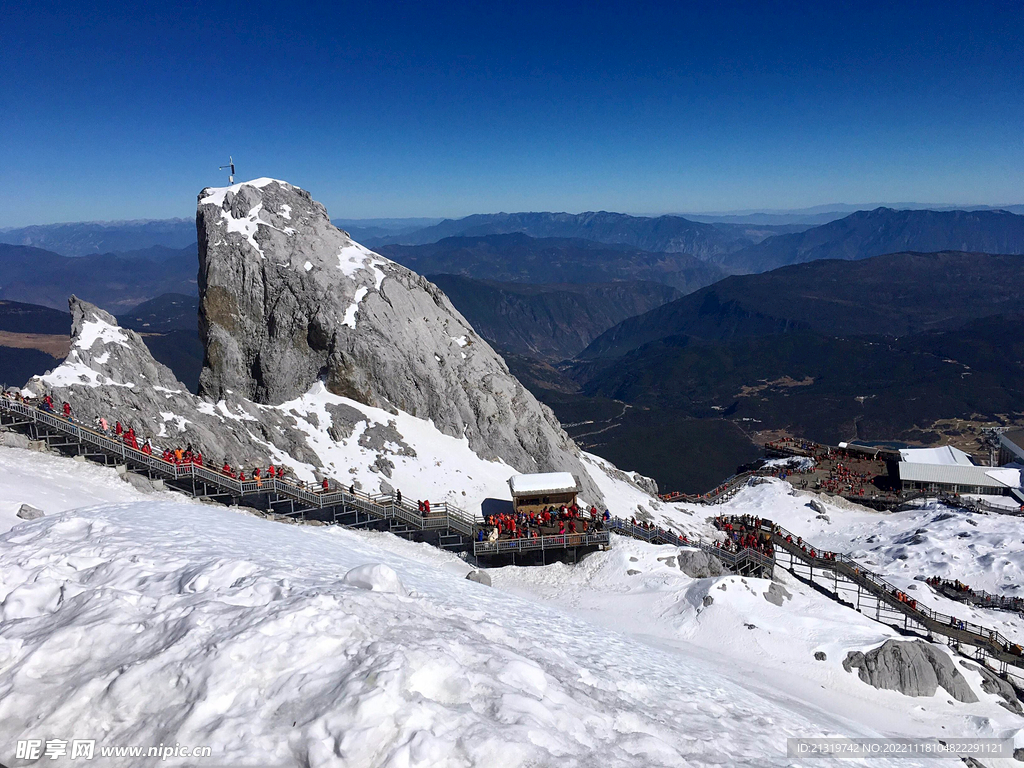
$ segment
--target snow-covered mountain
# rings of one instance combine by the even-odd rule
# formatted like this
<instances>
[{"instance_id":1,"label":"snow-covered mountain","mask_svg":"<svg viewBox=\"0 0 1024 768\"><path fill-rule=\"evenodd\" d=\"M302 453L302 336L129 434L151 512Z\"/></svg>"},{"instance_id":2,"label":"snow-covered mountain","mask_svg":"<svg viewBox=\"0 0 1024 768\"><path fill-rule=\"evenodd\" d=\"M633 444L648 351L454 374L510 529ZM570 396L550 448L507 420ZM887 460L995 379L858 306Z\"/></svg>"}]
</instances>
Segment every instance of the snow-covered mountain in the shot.
<instances>
[{"instance_id":1,"label":"snow-covered mountain","mask_svg":"<svg viewBox=\"0 0 1024 768\"><path fill-rule=\"evenodd\" d=\"M58 402L67 400L86 424L101 416L129 424L160 447L191 445L203 452L209 465L264 466L269 461L292 468L300 479L317 480L326 475L375 493L401 489L406 497L448 501L477 513L485 498L509 499L506 480L517 472L568 470L580 478L584 499L628 515L653 513L661 503L643 489L654 485L581 452L566 435L551 412L520 385L502 360L428 280L360 246L331 224L325 209L306 192L284 182L265 179L228 188L204 190L199 199L200 263L200 322L206 353L200 397L192 396L167 368L155 362L138 333L120 328L113 316L72 296L72 351L60 367L26 385L34 393L50 392Z\"/></svg>"},{"instance_id":2,"label":"snow-covered mountain","mask_svg":"<svg viewBox=\"0 0 1024 768\"><path fill-rule=\"evenodd\" d=\"M702 552L621 539L577 565L491 569L491 588L466 579L471 566L454 554L380 533L284 524L255 513L134 490L110 469L0 446L0 763L9 764L17 740L95 738L103 746L174 744L209 747L220 764L327 767L793 765L785 741L792 737L987 737L1011 740L1024 750L1024 716L1012 688L940 645L911 640L830 599L777 567L775 582L693 568ZM200 195L201 302L207 357L202 396L194 396L149 354L141 337L89 303L72 298L72 350L61 366L26 386L70 402L78 420L119 419L162 447L192 443L211 463L284 464L305 480L328 475L371 491L401 488L406 497L448 501L477 512L488 497L508 498L507 478L519 470L562 469L581 476L584 499L691 534L715 537L708 514L753 514L780 522L821 546L854 553L926 604L1024 641L1024 618L967 608L932 593L916 577L940 574L995 591L1013 592L1024 565L1017 518L943 513L933 504L891 515L827 503L773 479L749 485L722 506L666 504L644 490L645 481L575 448L551 414L522 389L500 359L428 281L352 242L307 193L270 179ZM24 502L46 515L24 523L15 515Z\"/></svg>"},{"instance_id":3,"label":"snow-covered mountain","mask_svg":"<svg viewBox=\"0 0 1024 768\"><path fill-rule=\"evenodd\" d=\"M108 470L57 457L0 447L0 519L12 529L0 536L0 758L6 765L19 739L98 738L98 746L169 744L211 747L215 764L303 766L777 766L803 764L786 756L787 737L1007 738L1024 748L1024 721L965 659L955 663L970 695L960 702L941 687L913 699L897 691L876 689L842 666L849 653L868 652L900 636L779 572L776 582L733 576L694 578L680 570L683 550L616 538L610 551L589 556L580 565L492 569L493 588L465 580L469 567L456 556L386 534L286 525L227 509L137 494ZM715 513L770 512L796 528L812 511L780 481L749 487ZM855 535L866 512L828 506L834 536ZM1003 562L987 522L980 520L974 550L995 570ZM664 513L697 528L707 510L673 504ZM48 515L22 523L9 513L21 502L34 502ZM935 509L880 517L902 529ZM926 766L931 762L902 758L870 765ZM880 567L901 567L886 553Z\"/></svg>"}]
</instances>

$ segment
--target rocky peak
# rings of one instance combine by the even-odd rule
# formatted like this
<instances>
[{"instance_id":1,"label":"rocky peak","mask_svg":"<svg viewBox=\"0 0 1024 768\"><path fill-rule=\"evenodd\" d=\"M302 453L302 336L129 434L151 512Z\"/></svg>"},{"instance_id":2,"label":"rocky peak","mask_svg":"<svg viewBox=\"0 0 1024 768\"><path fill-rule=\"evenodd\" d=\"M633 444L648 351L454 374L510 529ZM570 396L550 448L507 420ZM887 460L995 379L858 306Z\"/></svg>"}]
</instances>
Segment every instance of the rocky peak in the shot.
<instances>
[{"instance_id":1,"label":"rocky peak","mask_svg":"<svg viewBox=\"0 0 1024 768\"><path fill-rule=\"evenodd\" d=\"M141 336L132 330L121 328L111 314L72 295L69 300L69 309L72 317L71 346L65 365L73 366L75 370L66 372L68 383L73 383L76 376L81 383L106 384L133 389L141 383L173 390L186 391L186 387L179 382L171 371L152 357Z\"/></svg>"},{"instance_id":2,"label":"rocky peak","mask_svg":"<svg viewBox=\"0 0 1024 768\"><path fill-rule=\"evenodd\" d=\"M522 472L556 470L571 471L582 479L585 498L598 499L602 496L580 463L578 450L552 415L510 373L502 358L481 339L438 288L421 276L359 245L331 224L325 208L304 191L279 180L261 179L227 188L204 190L199 196L197 218L199 248L200 330L207 354L200 382L201 394L215 400L234 395L272 406L301 396L321 381L331 394L394 412L399 410L432 422L443 434L467 439L472 450L485 459L502 460Z\"/></svg>"}]
</instances>

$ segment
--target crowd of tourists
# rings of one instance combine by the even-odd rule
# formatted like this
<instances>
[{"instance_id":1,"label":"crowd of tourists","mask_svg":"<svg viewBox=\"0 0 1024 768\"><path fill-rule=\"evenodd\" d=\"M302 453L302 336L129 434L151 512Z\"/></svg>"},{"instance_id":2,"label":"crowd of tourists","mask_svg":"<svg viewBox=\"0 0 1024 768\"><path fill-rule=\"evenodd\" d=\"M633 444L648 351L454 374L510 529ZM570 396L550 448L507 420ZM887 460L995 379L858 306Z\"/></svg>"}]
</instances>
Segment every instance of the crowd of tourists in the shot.
<instances>
[{"instance_id":1,"label":"crowd of tourists","mask_svg":"<svg viewBox=\"0 0 1024 768\"><path fill-rule=\"evenodd\" d=\"M225 460L221 469L207 466L201 451L189 444L185 446L163 448L159 455L162 460L170 464L183 467L192 466L202 467L240 481L254 481L259 485L269 478L284 479L287 469L283 466L276 466L271 461L266 467L254 466L248 471ZM111 440L122 443L127 447L147 455L154 455L154 445L151 439L140 435L133 426L118 419L111 422L106 417L97 416L91 426L95 432ZM37 399L26 397L20 392L4 391L3 396L45 412L60 416L72 423L84 426L81 422L75 419L71 405L65 400L58 409L51 395L46 394ZM330 490L330 482L326 478L315 488L324 491Z\"/></svg>"},{"instance_id":2,"label":"crowd of tourists","mask_svg":"<svg viewBox=\"0 0 1024 768\"><path fill-rule=\"evenodd\" d=\"M584 534L604 530L604 525L610 518L610 513L607 509L602 516L593 505L589 510L581 509L576 503L569 506L545 506L542 510L520 511L490 515L485 518L485 524L477 533L477 540L494 542L503 539L513 539L536 538L549 535Z\"/></svg>"},{"instance_id":3,"label":"crowd of tourists","mask_svg":"<svg viewBox=\"0 0 1024 768\"><path fill-rule=\"evenodd\" d=\"M917 601L904 592L895 588L893 588L890 595L899 602L907 605L912 609L917 610Z\"/></svg>"},{"instance_id":4,"label":"crowd of tourists","mask_svg":"<svg viewBox=\"0 0 1024 768\"><path fill-rule=\"evenodd\" d=\"M865 488L871 486L876 475L869 472L855 470L845 463L838 461L829 470L828 475L818 479L815 485L815 489L842 495L855 495L864 496Z\"/></svg>"},{"instance_id":5,"label":"crowd of tourists","mask_svg":"<svg viewBox=\"0 0 1024 768\"><path fill-rule=\"evenodd\" d=\"M970 603L978 606L1024 613L1024 598L996 595L984 592L978 592L958 580L952 580L944 579L938 576L933 576L925 580L928 585L948 598L962 602Z\"/></svg>"},{"instance_id":6,"label":"crowd of tourists","mask_svg":"<svg viewBox=\"0 0 1024 768\"><path fill-rule=\"evenodd\" d=\"M785 538L785 542L794 546L800 550L811 558L832 561L836 560L836 553L829 551L820 551L803 541L801 536L794 537L787 533Z\"/></svg>"},{"instance_id":7,"label":"crowd of tourists","mask_svg":"<svg viewBox=\"0 0 1024 768\"><path fill-rule=\"evenodd\" d=\"M738 552L745 549L750 549L768 557L774 557L774 549L770 529L766 530L762 528L763 520L755 516L746 515L738 517L717 516L713 520L714 527L725 534L725 539L715 543L728 552Z\"/></svg>"}]
</instances>

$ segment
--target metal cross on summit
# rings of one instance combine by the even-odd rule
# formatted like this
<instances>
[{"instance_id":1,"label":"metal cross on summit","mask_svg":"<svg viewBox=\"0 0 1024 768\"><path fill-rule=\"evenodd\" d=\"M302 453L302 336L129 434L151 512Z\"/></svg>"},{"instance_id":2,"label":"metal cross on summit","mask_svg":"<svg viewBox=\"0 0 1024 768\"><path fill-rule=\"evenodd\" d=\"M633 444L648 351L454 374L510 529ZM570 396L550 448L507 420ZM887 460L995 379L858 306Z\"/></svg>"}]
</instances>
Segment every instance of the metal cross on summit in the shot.
<instances>
[{"instance_id":1,"label":"metal cross on summit","mask_svg":"<svg viewBox=\"0 0 1024 768\"><path fill-rule=\"evenodd\" d=\"M229 156L229 164L220 166L219 170L229 169L229 184L233 184L233 180L235 173L235 167L232 156Z\"/></svg>"}]
</instances>

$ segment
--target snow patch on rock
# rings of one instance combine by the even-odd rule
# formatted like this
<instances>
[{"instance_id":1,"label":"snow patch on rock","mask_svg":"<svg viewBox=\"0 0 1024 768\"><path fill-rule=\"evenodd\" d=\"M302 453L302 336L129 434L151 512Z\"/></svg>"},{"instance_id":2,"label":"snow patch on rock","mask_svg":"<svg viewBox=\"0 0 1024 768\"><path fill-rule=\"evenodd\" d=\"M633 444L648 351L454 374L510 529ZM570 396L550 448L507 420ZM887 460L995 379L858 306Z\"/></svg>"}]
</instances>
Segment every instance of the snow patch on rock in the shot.
<instances>
[{"instance_id":1,"label":"snow patch on rock","mask_svg":"<svg viewBox=\"0 0 1024 768\"><path fill-rule=\"evenodd\" d=\"M79 334L75 341L75 348L91 351L97 342L104 344L114 344L125 345L128 341L126 334L119 326L106 322L101 319L92 319L83 323Z\"/></svg>"},{"instance_id":2,"label":"snow patch on rock","mask_svg":"<svg viewBox=\"0 0 1024 768\"><path fill-rule=\"evenodd\" d=\"M342 324L351 328L356 328L356 313L360 304L368 292L368 288L361 286L356 291L354 295L352 304L348 307L342 320Z\"/></svg>"},{"instance_id":3,"label":"snow patch on rock","mask_svg":"<svg viewBox=\"0 0 1024 768\"><path fill-rule=\"evenodd\" d=\"M286 182L266 177L262 177L253 180L236 184L231 186L218 188L212 187L205 188L200 194L199 199L199 204L211 204L219 206L223 205L228 194L236 194L245 187L262 188L274 183L287 187L291 186Z\"/></svg>"}]
</instances>

